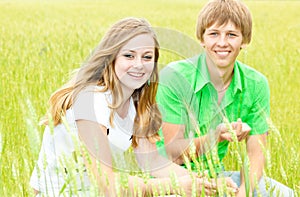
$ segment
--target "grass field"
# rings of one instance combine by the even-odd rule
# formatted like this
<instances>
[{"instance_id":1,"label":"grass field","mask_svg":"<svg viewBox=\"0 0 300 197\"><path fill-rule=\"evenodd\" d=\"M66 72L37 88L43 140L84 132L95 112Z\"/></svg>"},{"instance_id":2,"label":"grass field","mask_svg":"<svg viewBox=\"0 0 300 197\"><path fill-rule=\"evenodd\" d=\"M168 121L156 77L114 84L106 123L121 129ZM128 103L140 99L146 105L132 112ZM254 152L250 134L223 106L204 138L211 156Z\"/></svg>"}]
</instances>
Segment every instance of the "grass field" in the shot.
<instances>
[{"instance_id":1,"label":"grass field","mask_svg":"<svg viewBox=\"0 0 300 197\"><path fill-rule=\"evenodd\" d=\"M169 28L180 32L195 40L195 23L199 10L206 1L169 0L137 1L99 1L10 1L0 0L0 64L1 68L0 111L0 196L29 196L33 194L29 186L29 179L38 155L43 127L38 126L38 120L46 113L48 99L51 93L63 84L68 78L70 72L81 64L97 44L106 30L118 19L129 16L146 17L153 26ZM300 101L299 91L300 83L300 11L300 1L245 1L253 13L254 29L252 42L241 54L239 59L257 69L267 76L271 90L271 118L274 126L269 135L268 145L269 149L266 174L294 189L300 195L300 172L299 168L300 156ZM160 61L163 65L179 57L163 49ZM235 170L237 163L233 155L229 154L225 159L226 165Z\"/></svg>"}]
</instances>

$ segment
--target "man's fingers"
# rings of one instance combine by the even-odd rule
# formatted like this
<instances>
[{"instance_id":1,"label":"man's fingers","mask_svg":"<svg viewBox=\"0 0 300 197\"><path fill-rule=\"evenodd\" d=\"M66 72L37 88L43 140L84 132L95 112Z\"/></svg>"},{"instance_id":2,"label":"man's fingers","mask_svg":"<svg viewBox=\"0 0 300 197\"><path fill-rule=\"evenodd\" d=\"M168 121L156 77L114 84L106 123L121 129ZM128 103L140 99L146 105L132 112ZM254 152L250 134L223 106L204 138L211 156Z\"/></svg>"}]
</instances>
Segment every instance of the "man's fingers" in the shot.
<instances>
[{"instance_id":1,"label":"man's fingers","mask_svg":"<svg viewBox=\"0 0 300 197\"><path fill-rule=\"evenodd\" d=\"M237 123L236 128L236 130L239 132L243 131L242 130L242 122L240 118L238 118L236 125Z\"/></svg>"},{"instance_id":2,"label":"man's fingers","mask_svg":"<svg viewBox=\"0 0 300 197\"><path fill-rule=\"evenodd\" d=\"M230 132L225 132L227 133L223 133L222 132L221 137L223 140L227 140L231 142L232 141L232 137Z\"/></svg>"},{"instance_id":3,"label":"man's fingers","mask_svg":"<svg viewBox=\"0 0 300 197\"><path fill-rule=\"evenodd\" d=\"M251 127L246 123L242 123L242 130L243 132L247 132L251 131Z\"/></svg>"},{"instance_id":4,"label":"man's fingers","mask_svg":"<svg viewBox=\"0 0 300 197\"><path fill-rule=\"evenodd\" d=\"M246 138L249 133L251 130L250 126L246 123L242 123L241 119L239 118L237 121L237 122L232 123L232 125L235 131L238 141L241 141Z\"/></svg>"},{"instance_id":5,"label":"man's fingers","mask_svg":"<svg viewBox=\"0 0 300 197\"><path fill-rule=\"evenodd\" d=\"M242 123L242 128L241 133L240 131L238 135L237 133L238 140L241 141L246 138L251 130L250 126L246 123Z\"/></svg>"},{"instance_id":6,"label":"man's fingers","mask_svg":"<svg viewBox=\"0 0 300 197\"><path fill-rule=\"evenodd\" d=\"M239 117L238 120L236 122L232 122L231 124L233 131L234 132L236 136L238 141L241 141L245 139L248 135L251 130L250 126L246 123L243 123ZM219 135L219 141L223 141L226 140L231 142L233 141L233 137L231 133L229 132L228 131L228 127L226 127L225 123L220 123L217 128L217 132Z\"/></svg>"},{"instance_id":7,"label":"man's fingers","mask_svg":"<svg viewBox=\"0 0 300 197\"><path fill-rule=\"evenodd\" d=\"M248 132L244 132L238 137L239 141L240 141L247 138L248 134Z\"/></svg>"}]
</instances>

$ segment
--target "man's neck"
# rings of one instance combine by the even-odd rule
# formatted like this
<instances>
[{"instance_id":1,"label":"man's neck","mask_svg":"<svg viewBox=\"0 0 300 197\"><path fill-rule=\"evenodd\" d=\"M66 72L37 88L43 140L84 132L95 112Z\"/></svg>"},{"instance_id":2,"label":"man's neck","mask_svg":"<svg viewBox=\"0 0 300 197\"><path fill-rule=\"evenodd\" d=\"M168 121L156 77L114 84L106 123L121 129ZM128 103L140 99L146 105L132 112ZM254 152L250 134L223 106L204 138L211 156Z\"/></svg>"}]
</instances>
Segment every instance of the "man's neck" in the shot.
<instances>
[{"instance_id":1,"label":"man's neck","mask_svg":"<svg viewBox=\"0 0 300 197\"><path fill-rule=\"evenodd\" d=\"M208 69L210 76L211 81L215 87L218 92L226 90L229 86L231 82L233 75L233 65L232 67L220 68L216 66L208 66Z\"/></svg>"}]
</instances>

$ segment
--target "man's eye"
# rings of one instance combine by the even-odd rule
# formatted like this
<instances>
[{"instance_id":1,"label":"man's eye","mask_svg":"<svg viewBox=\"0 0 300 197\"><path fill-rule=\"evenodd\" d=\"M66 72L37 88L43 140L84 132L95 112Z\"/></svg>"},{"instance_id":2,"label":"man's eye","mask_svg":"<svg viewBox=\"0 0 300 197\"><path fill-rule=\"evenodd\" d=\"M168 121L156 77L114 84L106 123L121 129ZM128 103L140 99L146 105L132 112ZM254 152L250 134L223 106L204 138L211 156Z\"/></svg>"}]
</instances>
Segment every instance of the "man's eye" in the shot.
<instances>
[{"instance_id":1,"label":"man's eye","mask_svg":"<svg viewBox=\"0 0 300 197\"><path fill-rule=\"evenodd\" d=\"M215 32L210 33L209 35L213 36L217 36L219 34Z\"/></svg>"},{"instance_id":2,"label":"man's eye","mask_svg":"<svg viewBox=\"0 0 300 197\"><path fill-rule=\"evenodd\" d=\"M236 37L238 35L231 33L229 33L228 36L231 37Z\"/></svg>"}]
</instances>

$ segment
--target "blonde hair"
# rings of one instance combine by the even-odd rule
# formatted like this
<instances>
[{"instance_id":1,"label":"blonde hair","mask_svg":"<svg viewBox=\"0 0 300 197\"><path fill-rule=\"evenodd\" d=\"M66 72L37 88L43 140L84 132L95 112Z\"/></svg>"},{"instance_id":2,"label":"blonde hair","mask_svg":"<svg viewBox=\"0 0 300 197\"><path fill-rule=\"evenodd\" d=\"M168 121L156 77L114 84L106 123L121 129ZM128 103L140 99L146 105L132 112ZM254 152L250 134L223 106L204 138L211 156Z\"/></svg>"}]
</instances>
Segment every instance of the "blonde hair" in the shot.
<instances>
[{"instance_id":1,"label":"blonde hair","mask_svg":"<svg viewBox=\"0 0 300 197\"><path fill-rule=\"evenodd\" d=\"M119 80L115 73L114 63L117 55L121 48L130 40L136 36L143 34L148 34L153 37L155 44L155 54L154 58L155 66L150 78L150 84L145 84L140 88L135 90L132 96L134 101L137 113L134 122L132 144L135 148L138 144L137 138L142 137L146 137L153 143L159 138L157 132L161 125L161 116L156 103L156 95L158 83L158 72L157 63L159 56L159 44L155 33L148 22L144 19L130 17L121 20L114 24L105 35L102 40L87 60L75 74L71 80L51 95L49 102L50 106L49 110L55 126L62 122L61 118L72 105L74 99L82 89L90 85L98 85L104 88L100 91L103 92L110 90L112 97L112 102L109 106L111 110L110 117L110 122L113 126L113 118L117 108L121 105L123 95ZM48 124L47 116L44 123Z\"/></svg>"},{"instance_id":2,"label":"blonde hair","mask_svg":"<svg viewBox=\"0 0 300 197\"><path fill-rule=\"evenodd\" d=\"M203 7L198 16L196 33L197 37L200 41L203 41L203 35L206 29L215 23L219 26L226 24L230 21L233 22L236 28L240 29L243 37L243 44L249 44L251 40L252 32L252 17L250 12L246 5L239 0L211 0Z\"/></svg>"}]
</instances>

